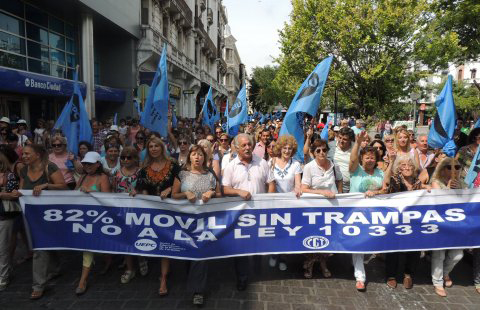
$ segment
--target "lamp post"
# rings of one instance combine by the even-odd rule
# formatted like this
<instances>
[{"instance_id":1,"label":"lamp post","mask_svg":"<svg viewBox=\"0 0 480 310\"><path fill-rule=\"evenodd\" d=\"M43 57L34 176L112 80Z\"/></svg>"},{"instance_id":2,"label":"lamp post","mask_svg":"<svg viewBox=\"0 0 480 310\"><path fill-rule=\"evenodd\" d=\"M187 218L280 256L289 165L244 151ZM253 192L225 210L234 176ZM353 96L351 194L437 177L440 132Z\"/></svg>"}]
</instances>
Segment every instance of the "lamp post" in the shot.
<instances>
[{"instance_id":1,"label":"lamp post","mask_svg":"<svg viewBox=\"0 0 480 310\"><path fill-rule=\"evenodd\" d=\"M416 125L416 107L419 97L420 99L420 94L418 93L412 92L414 93L410 93L410 97L412 101L413 105L413 130L415 133Z\"/></svg>"}]
</instances>

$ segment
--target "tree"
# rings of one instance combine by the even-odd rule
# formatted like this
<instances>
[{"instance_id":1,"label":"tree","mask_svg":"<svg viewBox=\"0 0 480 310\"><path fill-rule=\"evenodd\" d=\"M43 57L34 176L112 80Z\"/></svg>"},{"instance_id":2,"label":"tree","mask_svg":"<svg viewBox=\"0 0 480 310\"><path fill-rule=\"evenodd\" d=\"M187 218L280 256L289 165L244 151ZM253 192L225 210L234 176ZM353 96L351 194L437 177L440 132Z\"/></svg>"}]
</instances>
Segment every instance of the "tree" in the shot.
<instances>
[{"instance_id":1,"label":"tree","mask_svg":"<svg viewBox=\"0 0 480 310\"><path fill-rule=\"evenodd\" d=\"M252 71L252 75L250 80L249 97L249 101L251 104L253 109L259 111L264 112L270 112L275 105L276 105L281 101L282 97L279 91L273 83L273 79L274 80L278 71L278 67L274 66L266 66L262 67L255 67Z\"/></svg>"},{"instance_id":2,"label":"tree","mask_svg":"<svg viewBox=\"0 0 480 310\"><path fill-rule=\"evenodd\" d=\"M365 116L372 113L382 118L391 118L392 114L403 110L401 98L406 98L423 74L415 65L419 61L429 57L429 62L434 66L446 66L446 59L457 53L458 39L454 33L440 37L428 38L423 32L431 18L429 0L292 0L293 8L290 21L280 32L281 54L277 60L280 65L274 84L283 86L288 95L293 96L302 82L319 62L330 54L335 56L324 96L333 94L330 88L337 89L348 101L345 106L355 109L357 115ZM432 56L432 41L437 47L435 56ZM334 100L324 98L326 102Z\"/></svg>"}]
</instances>

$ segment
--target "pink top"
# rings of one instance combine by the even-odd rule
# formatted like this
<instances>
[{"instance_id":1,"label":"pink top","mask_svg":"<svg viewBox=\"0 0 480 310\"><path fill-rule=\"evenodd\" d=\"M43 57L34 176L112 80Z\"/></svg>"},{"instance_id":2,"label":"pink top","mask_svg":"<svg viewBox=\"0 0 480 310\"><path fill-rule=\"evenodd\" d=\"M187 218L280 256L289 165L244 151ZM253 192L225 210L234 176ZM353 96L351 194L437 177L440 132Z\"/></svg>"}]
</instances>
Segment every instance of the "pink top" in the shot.
<instances>
[{"instance_id":1,"label":"pink top","mask_svg":"<svg viewBox=\"0 0 480 310\"><path fill-rule=\"evenodd\" d=\"M266 149L262 142L258 142L255 146L255 147L253 151L253 155L255 155L260 158L264 158L265 153Z\"/></svg>"},{"instance_id":2,"label":"pink top","mask_svg":"<svg viewBox=\"0 0 480 310\"><path fill-rule=\"evenodd\" d=\"M57 156L56 154L52 153L50 154L49 155L49 161L50 161L57 165L57 166L60 170L64 178L66 184L70 183L75 182L73 174L73 172L66 167L65 163L67 159L68 154L66 153L62 156Z\"/></svg>"},{"instance_id":3,"label":"pink top","mask_svg":"<svg viewBox=\"0 0 480 310\"><path fill-rule=\"evenodd\" d=\"M239 157L237 157L230 162L225 168L223 172L222 185L225 186L229 186L235 189L239 189L247 191L251 194L265 193L267 184L274 181L274 177L272 169L269 169L267 162L263 159L253 155L251 163L246 165L240 161Z\"/></svg>"}]
</instances>

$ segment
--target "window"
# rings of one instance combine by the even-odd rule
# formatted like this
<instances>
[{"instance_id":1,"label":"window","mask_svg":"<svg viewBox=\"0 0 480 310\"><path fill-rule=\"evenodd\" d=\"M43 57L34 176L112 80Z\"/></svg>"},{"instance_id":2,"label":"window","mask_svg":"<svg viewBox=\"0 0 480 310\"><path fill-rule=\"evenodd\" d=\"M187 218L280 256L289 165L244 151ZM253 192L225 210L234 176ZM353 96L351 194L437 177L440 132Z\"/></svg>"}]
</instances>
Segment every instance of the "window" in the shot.
<instances>
[{"instance_id":1,"label":"window","mask_svg":"<svg viewBox=\"0 0 480 310\"><path fill-rule=\"evenodd\" d=\"M67 39L66 40L66 51L70 53L74 53L76 52L76 48L75 43L73 40Z\"/></svg>"},{"instance_id":2,"label":"window","mask_svg":"<svg viewBox=\"0 0 480 310\"><path fill-rule=\"evenodd\" d=\"M0 31L0 49L16 53L25 55L25 40L19 37Z\"/></svg>"},{"instance_id":3,"label":"window","mask_svg":"<svg viewBox=\"0 0 480 310\"><path fill-rule=\"evenodd\" d=\"M49 41L48 36L48 31L44 29L30 23L27 23L27 38L34 40L43 44L48 45Z\"/></svg>"},{"instance_id":4,"label":"window","mask_svg":"<svg viewBox=\"0 0 480 310\"><path fill-rule=\"evenodd\" d=\"M30 41L29 40L27 44L28 46L28 56L31 57L42 60L43 61L49 61L49 48L46 46Z\"/></svg>"},{"instance_id":5,"label":"window","mask_svg":"<svg viewBox=\"0 0 480 310\"><path fill-rule=\"evenodd\" d=\"M476 79L476 71L478 70L474 69L469 70L471 71L471 79Z\"/></svg>"},{"instance_id":6,"label":"window","mask_svg":"<svg viewBox=\"0 0 480 310\"><path fill-rule=\"evenodd\" d=\"M65 77L65 67L53 64L51 66L51 75L56 77L63 78Z\"/></svg>"},{"instance_id":7,"label":"window","mask_svg":"<svg viewBox=\"0 0 480 310\"><path fill-rule=\"evenodd\" d=\"M26 5L26 19L34 23L44 27L48 28L48 14L32 6L28 5Z\"/></svg>"},{"instance_id":8,"label":"window","mask_svg":"<svg viewBox=\"0 0 480 310\"><path fill-rule=\"evenodd\" d=\"M0 52L0 66L3 66L17 69L24 70L26 69L26 64L25 57L8 53L1 51Z\"/></svg>"},{"instance_id":9,"label":"window","mask_svg":"<svg viewBox=\"0 0 480 310\"><path fill-rule=\"evenodd\" d=\"M54 49L51 49L50 51L51 63L54 64L58 64L65 65L65 53L62 51Z\"/></svg>"},{"instance_id":10,"label":"window","mask_svg":"<svg viewBox=\"0 0 480 310\"><path fill-rule=\"evenodd\" d=\"M64 23L64 22L52 16L49 16L49 28L54 31L61 34L65 34Z\"/></svg>"},{"instance_id":11,"label":"window","mask_svg":"<svg viewBox=\"0 0 480 310\"><path fill-rule=\"evenodd\" d=\"M33 59L29 59L28 61L29 71L38 73L43 74L49 75L50 73L50 66L48 62L44 62L37 60Z\"/></svg>"},{"instance_id":12,"label":"window","mask_svg":"<svg viewBox=\"0 0 480 310\"><path fill-rule=\"evenodd\" d=\"M50 32L49 36L49 40L50 46L56 48L64 50L65 48L65 41L64 37L61 36Z\"/></svg>"},{"instance_id":13,"label":"window","mask_svg":"<svg viewBox=\"0 0 480 310\"><path fill-rule=\"evenodd\" d=\"M8 32L22 36L24 36L24 28L23 23L22 21L18 19L2 13L0 11L0 29L2 29Z\"/></svg>"}]
</instances>

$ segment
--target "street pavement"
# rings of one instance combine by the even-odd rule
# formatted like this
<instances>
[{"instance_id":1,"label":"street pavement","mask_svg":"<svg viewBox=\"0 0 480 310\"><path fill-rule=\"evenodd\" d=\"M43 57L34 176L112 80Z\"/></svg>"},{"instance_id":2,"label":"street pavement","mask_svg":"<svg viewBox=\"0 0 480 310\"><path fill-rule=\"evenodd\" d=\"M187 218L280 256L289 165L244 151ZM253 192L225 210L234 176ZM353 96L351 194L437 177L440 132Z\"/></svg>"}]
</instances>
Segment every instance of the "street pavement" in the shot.
<instances>
[{"instance_id":1,"label":"street pavement","mask_svg":"<svg viewBox=\"0 0 480 310\"><path fill-rule=\"evenodd\" d=\"M328 263L334 278L326 279L322 277L318 267L315 268L314 279L303 279L302 255L287 255L288 270L283 272L268 266L268 256L252 256L251 282L246 291L237 292L232 259L216 260L210 261L209 269L208 291L203 309L299 310L322 309L404 309L408 310L427 309L465 309L476 310L480 309L480 294L476 293L472 281L471 256L467 255L456 267L451 275L454 282L453 288L447 289L448 297L443 298L434 294L430 276L430 263L425 259L421 260L412 290L406 290L400 283L395 291L386 287L384 280L384 262L378 258L373 259L366 265L367 275L367 291L363 293L355 291L350 255L337 254L330 257ZM123 257L115 255L114 266L105 276L98 273L104 267L102 255L96 255L96 264L89 280L89 287L85 295L78 297L73 293L80 275L82 256L80 252L64 252L62 260L63 275L51 281L43 298L36 301L30 301L29 296L31 289L31 260L16 266L11 284L6 290L0 293L0 309L163 309L193 309L190 294L186 292L187 262L178 260L172 261L169 282L169 295L161 298L157 295L160 270L159 259L149 258L150 273L145 277L138 276L128 284L119 284L122 271L117 269Z\"/></svg>"}]
</instances>

